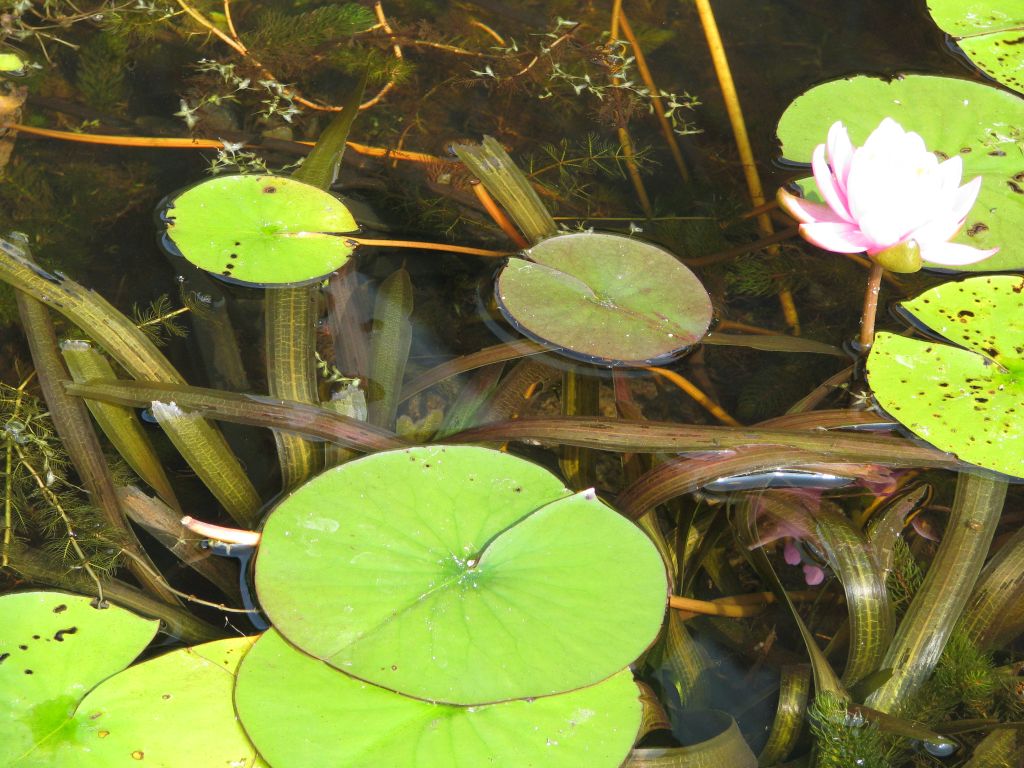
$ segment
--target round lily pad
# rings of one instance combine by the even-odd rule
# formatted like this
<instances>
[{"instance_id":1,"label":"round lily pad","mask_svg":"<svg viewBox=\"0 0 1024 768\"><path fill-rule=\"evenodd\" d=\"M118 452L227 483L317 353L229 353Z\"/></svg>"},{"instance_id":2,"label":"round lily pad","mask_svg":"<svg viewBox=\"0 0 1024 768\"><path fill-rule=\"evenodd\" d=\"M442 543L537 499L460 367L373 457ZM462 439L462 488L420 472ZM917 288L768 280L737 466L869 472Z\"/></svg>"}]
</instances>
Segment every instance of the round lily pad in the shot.
<instances>
[{"instance_id":1,"label":"round lily pad","mask_svg":"<svg viewBox=\"0 0 1024 768\"><path fill-rule=\"evenodd\" d=\"M1001 83L1024 94L1024 53L1021 49L1021 41L1024 30L1024 9L1019 4L1007 3L1002 0L928 0L928 10L936 24L944 31L953 37L957 44L977 67Z\"/></svg>"},{"instance_id":2,"label":"round lily pad","mask_svg":"<svg viewBox=\"0 0 1024 768\"><path fill-rule=\"evenodd\" d=\"M430 446L376 454L326 471L286 497L267 519L256 561L255 580L260 602L275 626L293 645L356 677L421 699L458 704L477 704L563 692L600 681L632 662L657 635L665 608L668 582L656 548L639 529L588 493L572 495L547 470L502 452L472 446Z\"/></svg>"},{"instance_id":3,"label":"round lily pad","mask_svg":"<svg viewBox=\"0 0 1024 768\"><path fill-rule=\"evenodd\" d=\"M496 290L499 308L510 323L524 335L576 357L607 365L649 365L671 359L702 339L711 323L712 309L709 296L697 277L671 253L648 243L618 235L586 232L555 236L542 241L525 252L529 260L511 259L498 276Z\"/></svg>"},{"instance_id":4,"label":"round lily pad","mask_svg":"<svg viewBox=\"0 0 1024 768\"><path fill-rule=\"evenodd\" d=\"M1019 426L1024 412L1024 276L1000 275L974 278L940 285L901 305L902 311L937 335L949 340L951 344L878 333L867 361L868 381L880 406L919 437L965 461L1015 477L1024 477L1024 433Z\"/></svg>"},{"instance_id":5,"label":"round lily pad","mask_svg":"<svg viewBox=\"0 0 1024 768\"><path fill-rule=\"evenodd\" d=\"M52 760L52 748L41 745L43 739L60 728L73 714L80 700L92 687L123 669L151 642L160 622L145 619L118 607L94 608L90 597L50 591L33 591L7 594L0 598L0 764L7 766L56 765Z\"/></svg>"},{"instance_id":6,"label":"round lily pad","mask_svg":"<svg viewBox=\"0 0 1024 768\"><path fill-rule=\"evenodd\" d=\"M271 629L258 640L241 665L235 691L236 708L244 727L259 750L275 768L307 768L318 764L338 768L441 768L474 768L481 766L516 768L617 768L627 756L637 734L642 712L637 689L628 668L593 686L554 696L466 707L430 703L407 697L350 677L293 648Z\"/></svg>"},{"instance_id":7,"label":"round lily pad","mask_svg":"<svg viewBox=\"0 0 1024 768\"><path fill-rule=\"evenodd\" d=\"M955 242L983 249L999 247L1000 251L986 260L958 267L958 271L992 271L1024 269L1024 240L1018 236L1024 228L1024 167L1020 164L1020 145L1024 123L1024 100L1015 95L980 83L933 76L908 75L891 81L865 76L827 82L797 97L784 113L777 128L785 159L809 164L815 146L824 143L830 126L839 119L846 125L854 145L860 147L885 116L894 118L905 129L920 134L929 149L948 157L959 154L963 161L963 182L982 175L983 179L980 194ZM804 189L812 196L813 185L809 181Z\"/></svg>"},{"instance_id":8,"label":"round lily pad","mask_svg":"<svg viewBox=\"0 0 1024 768\"><path fill-rule=\"evenodd\" d=\"M188 261L222 279L253 285L290 285L308 283L323 278L345 263L355 248L341 233L351 233L358 227L347 207L331 194L317 187L286 177L262 175L233 175L216 177L187 189L172 200L165 214L168 238Z\"/></svg>"}]
</instances>

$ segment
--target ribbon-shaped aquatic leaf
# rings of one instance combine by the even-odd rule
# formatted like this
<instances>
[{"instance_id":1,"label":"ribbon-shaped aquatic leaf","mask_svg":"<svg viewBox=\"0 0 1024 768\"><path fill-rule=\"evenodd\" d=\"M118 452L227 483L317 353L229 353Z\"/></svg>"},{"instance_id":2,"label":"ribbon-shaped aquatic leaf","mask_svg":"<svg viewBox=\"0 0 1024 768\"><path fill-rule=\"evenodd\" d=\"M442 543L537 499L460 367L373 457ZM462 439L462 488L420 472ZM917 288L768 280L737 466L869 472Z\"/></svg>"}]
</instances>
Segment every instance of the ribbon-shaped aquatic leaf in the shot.
<instances>
[{"instance_id":1,"label":"ribbon-shaped aquatic leaf","mask_svg":"<svg viewBox=\"0 0 1024 768\"><path fill-rule=\"evenodd\" d=\"M410 698L350 677L293 648L271 629L258 640L242 663L235 691L236 709L249 736L274 768L306 768L317 765L347 768L405 767L474 768L478 766L554 768L617 768L634 742L641 719L639 692L628 669L597 684L558 695L473 706L437 704Z\"/></svg>"},{"instance_id":2,"label":"ribbon-shaped aquatic leaf","mask_svg":"<svg viewBox=\"0 0 1024 768\"><path fill-rule=\"evenodd\" d=\"M810 162L814 147L822 142L833 122L842 120L855 146L860 146L885 116L895 119L904 129L921 135L928 149L948 157L961 156L964 181L979 175L983 177L981 192L960 233L953 241L982 249L1000 247L1000 252L976 264L959 266L960 271L986 271L1015 270L1024 267L1024 240L1017 236L1024 228L1024 170L1020 158L1021 127L1024 123L1024 100L1012 94L980 83L942 77L909 75L891 81L865 76L827 82L802 94L786 109L777 129L786 159L798 162Z\"/></svg>"},{"instance_id":3,"label":"ribbon-shaped aquatic leaf","mask_svg":"<svg viewBox=\"0 0 1024 768\"><path fill-rule=\"evenodd\" d=\"M1024 8L1018 4L1006 3L1001 0L928 0L928 10L936 24L944 31L953 37L956 43L978 68L1006 86L1024 94L1024 52L1021 48L1021 41L1024 36Z\"/></svg>"},{"instance_id":4,"label":"ribbon-shaped aquatic leaf","mask_svg":"<svg viewBox=\"0 0 1024 768\"><path fill-rule=\"evenodd\" d=\"M575 233L543 240L526 252L530 260L511 259L499 275L496 290L500 310L519 331L538 341L564 350L567 354L604 364L623 365L647 365L672 358L702 339L710 323L712 311L709 295L694 274L667 251L635 239L609 234Z\"/></svg>"},{"instance_id":5,"label":"ribbon-shaped aquatic leaf","mask_svg":"<svg viewBox=\"0 0 1024 768\"><path fill-rule=\"evenodd\" d=\"M90 766L187 765L198 768L232 765L257 765L255 751L236 721L231 699L235 668L253 639L235 638L177 650L146 662L124 669L151 641L159 624L114 606L97 609L87 597L55 592L22 592L0 597L0 764L14 768L86 768Z\"/></svg>"},{"instance_id":6,"label":"ribbon-shaped aquatic leaf","mask_svg":"<svg viewBox=\"0 0 1024 768\"><path fill-rule=\"evenodd\" d=\"M1024 435L1018 426L1024 407L1024 276L999 275L976 278L940 285L901 305L902 311L922 325L958 346L882 333L877 334L867 362L867 377L879 405L918 436L968 462L1015 477L1024 476Z\"/></svg>"},{"instance_id":7,"label":"ribbon-shaped aquatic leaf","mask_svg":"<svg viewBox=\"0 0 1024 768\"><path fill-rule=\"evenodd\" d=\"M315 186L286 177L262 175L233 175L217 177L193 186L173 198L163 216L168 221L167 236L186 259L198 267L226 280L252 285L283 285L308 283L325 277L346 262L355 247L339 234L352 232L358 227L347 207L331 194Z\"/></svg>"},{"instance_id":8,"label":"ribbon-shaped aquatic leaf","mask_svg":"<svg viewBox=\"0 0 1024 768\"><path fill-rule=\"evenodd\" d=\"M644 533L587 492L572 496L547 470L504 453L471 446L431 447L376 454L326 471L287 497L267 519L257 559L255 579L260 601L276 628L295 646L356 677L418 698L456 704L475 704L559 693L599 682L622 669L645 649L659 631L667 598L666 574L658 553Z\"/></svg>"}]
</instances>

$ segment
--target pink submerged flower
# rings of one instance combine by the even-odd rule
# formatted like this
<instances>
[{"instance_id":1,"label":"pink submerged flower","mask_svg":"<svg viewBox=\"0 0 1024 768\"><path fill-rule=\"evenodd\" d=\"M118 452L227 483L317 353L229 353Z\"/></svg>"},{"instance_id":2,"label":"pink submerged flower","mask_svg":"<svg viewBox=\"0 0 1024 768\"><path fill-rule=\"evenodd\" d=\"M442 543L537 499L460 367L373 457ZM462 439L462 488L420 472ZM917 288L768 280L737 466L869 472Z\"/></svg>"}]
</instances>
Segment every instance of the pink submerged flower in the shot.
<instances>
[{"instance_id":1,"label":"pink submerged flower","mask_svg":"<svg viewBox=\"0 0 1024 768\"><path fill-rule=\"evenodd\" d=\"M961 229L979 193L982 180L980 175L961 187L962 160L959 155L940 162L917 133L905 131L896 121L886 117L861 147L854 147L842 122L836 122L830 128L826 143L816 147L811 161L814 178L825 204L811 202L780 189L778 203L800 223L800 233L806 240L823 249L840 253L867 252L868 256L884 255L878 262L893 271L916 271L924 260L936 265L954 267L978 262L994 254L999 249L983 250L949 242Z\"/></svg>"}]
</instances>

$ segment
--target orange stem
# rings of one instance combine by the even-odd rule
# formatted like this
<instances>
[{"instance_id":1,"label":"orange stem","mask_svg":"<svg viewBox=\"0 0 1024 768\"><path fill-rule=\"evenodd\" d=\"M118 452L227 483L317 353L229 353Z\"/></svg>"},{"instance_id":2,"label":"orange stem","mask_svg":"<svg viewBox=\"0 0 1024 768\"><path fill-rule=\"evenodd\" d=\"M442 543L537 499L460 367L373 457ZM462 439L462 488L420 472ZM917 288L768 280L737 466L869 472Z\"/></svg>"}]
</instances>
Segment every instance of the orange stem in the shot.
<instances>
[{"instance_id":1,"label":"orange stem","mask_svg":"<svg viewBox=\"0 0 1024 768\"><path fill-rule=\"evenodd\" d=\"M529 247L529 243L522 234L518 232L512 223L487 191L482 183L476 181L470 185L478 200L492 219L518 248L525 249Z\"/></svg>"},{"instance_id":2,"label":"orange stem","mask_svg":"<svg viewBox=\"0 0 1024 768\"><path fill-rule=\"evenodd\" d=\"M646 369L666 379L681 389L718 420L726 425L739 427L743 426L695 385L687 379L674 371L658 367L646 367Z\"/></svg>"}]
</instances>

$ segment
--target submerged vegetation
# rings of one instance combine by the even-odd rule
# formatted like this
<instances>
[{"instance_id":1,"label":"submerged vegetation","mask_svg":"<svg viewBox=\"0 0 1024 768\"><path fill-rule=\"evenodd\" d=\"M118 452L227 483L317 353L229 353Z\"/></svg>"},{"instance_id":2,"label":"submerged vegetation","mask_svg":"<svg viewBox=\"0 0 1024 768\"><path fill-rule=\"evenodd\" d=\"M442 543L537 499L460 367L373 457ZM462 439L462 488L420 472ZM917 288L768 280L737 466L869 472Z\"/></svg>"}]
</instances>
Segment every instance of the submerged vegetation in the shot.
<instances>
[{"instance_id":1,"label":"submerged vegetation","mask_svg":"<svg viewBox=\"0 0 1024 768\"><path fill-rule=\"evenodd\" d=\"M1024 474L1021 183L1024 119L1013 24L936 1L931 13L998 88L964 60L862 61L860 69L920 72L889 81L825 66L820 42L771 69L792 102L769 105L743 81L761 72L727 65L744 55L723 12L724 45L709 3L394 2L25 0L0 19L0 270L4 360L0 382L0 763L18 767L120 765L127 757L169 765L508 766L1017 766L1024 760L1024 577L1020 479ZM880 27L931 22L874 4L864 56L885 43ZM793 177L766 179L774 129ZM759 27L775 30L787 4L763 2ZM731 78L747 101L748 133Z\"/></svg>"}]
</instances>

